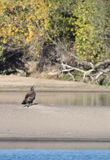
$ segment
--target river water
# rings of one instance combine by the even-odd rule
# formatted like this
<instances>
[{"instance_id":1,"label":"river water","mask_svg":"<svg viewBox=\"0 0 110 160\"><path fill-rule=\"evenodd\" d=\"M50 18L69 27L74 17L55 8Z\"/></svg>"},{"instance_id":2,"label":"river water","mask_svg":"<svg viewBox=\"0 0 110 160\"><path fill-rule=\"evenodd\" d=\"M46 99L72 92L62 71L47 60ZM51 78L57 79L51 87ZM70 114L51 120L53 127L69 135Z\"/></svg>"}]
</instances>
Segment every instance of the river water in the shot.
<instances>
[{"instance_id":1,"label":"river water","mask_svg":"<svg viewBox=\"0 0 110 160\"><path fill-rule=\"evenodd\" d=\"M69 150L71 151L59 150L0 150L0 160L110 160L110 151L106 150L107 151L101 150L103 151L99 150L94 151L92 150L83 150L77 151L73 150L75 151Z\"/></svg>"},{"instance_id":2,"label":"river water","mask_svg":"<svg viewBox=\"0 0 110 160\"><path fill-rule=\"evenodd\" d=\"M36 102L43 105L56 106L94 106L92 107L99 106L110 106L110 93L108 92L38 92L36 98L35 102ZM6 104L6 103L11 104L20 104L22 101L26 93L27 92L1 92L0 95L0 103L3 104L3 103Z\"/></svg>"}]
</instances>

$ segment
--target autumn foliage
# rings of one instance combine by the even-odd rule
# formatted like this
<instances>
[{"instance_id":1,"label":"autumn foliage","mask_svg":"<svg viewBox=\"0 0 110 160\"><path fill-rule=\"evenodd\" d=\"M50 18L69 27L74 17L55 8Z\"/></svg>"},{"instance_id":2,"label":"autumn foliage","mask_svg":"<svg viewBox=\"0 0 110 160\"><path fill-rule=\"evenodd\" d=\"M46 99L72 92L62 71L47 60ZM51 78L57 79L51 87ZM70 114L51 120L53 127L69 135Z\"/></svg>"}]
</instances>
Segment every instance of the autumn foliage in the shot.
<instances>
[{"instance_id":1,"label":"autumn foliage","mask_svg":"<svg viewBox=\"0 0 110 160\"><path fill-rule=\"evenodd\" d=\"M6 0L1 0L0 4L1 8L0 13L0 40L1 44L6 44L12 42L16 44L17 45L24 45L30 43L37 34L40 36L43 36L46 29L47 31L48 27L48 9L43 0L12 0L10 1Z\"/></svg>"},{"instance_id":2,"label":"autumn foliage","mask_svg":"<svg viewBox=\"0 0 110 160\"><path fill-rule=\"evenodd\" d=\"M4 60L3 59L3 53L5 49L9 47L12 48L16 47L23 48L28 47L29 49L27 53L32 57L38 57L38 54L40 54L43 46L46 42L46 44L53 44L57 45L58 41L66 41L70 44L72 42L75 53L79 59L88 61L94 63L96 63L106 58L109 51L108 50L109 47L107 42L107 37L109 37L109 23L107 23L109 18L109 14L107 14L109 10L109 2L106 0L47 0L1 0L0 3L0 59Z\"/></svg>"}]
</instances>

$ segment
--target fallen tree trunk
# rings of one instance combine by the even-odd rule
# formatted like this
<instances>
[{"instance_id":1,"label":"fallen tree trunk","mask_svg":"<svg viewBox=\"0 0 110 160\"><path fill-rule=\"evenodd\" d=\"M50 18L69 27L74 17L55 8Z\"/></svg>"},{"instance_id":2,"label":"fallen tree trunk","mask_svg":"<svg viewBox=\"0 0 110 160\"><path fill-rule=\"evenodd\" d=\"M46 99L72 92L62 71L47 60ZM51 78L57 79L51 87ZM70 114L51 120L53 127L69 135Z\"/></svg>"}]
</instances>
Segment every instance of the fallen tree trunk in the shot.
<instances>
[{"instance_id":1,"label":"fallen tree trunk","mask_svg":"<svg viewBox=\"0 0 110 160\"><path fill-rule=\"evenodd\" d=\"M98 81L101 76L107 76L108 74L109 72L110 74L110 60L105 60L107 61L99 62L98 64L94 65L92 63L88 63L90 67L90 69L86 70L82 68L74 67L62 62L61 65L61 73L65 74L65 73L71 76L73 80L75 80L74 75L74 71L77 71L82 73L83 75L82 81L83 80L85 82L87 77L90 79L88 80L96 83L100 83ZM84 66L84 61L83 64ZM81 67L81 64L80 65Z\"/></svg>"}]
</instances>

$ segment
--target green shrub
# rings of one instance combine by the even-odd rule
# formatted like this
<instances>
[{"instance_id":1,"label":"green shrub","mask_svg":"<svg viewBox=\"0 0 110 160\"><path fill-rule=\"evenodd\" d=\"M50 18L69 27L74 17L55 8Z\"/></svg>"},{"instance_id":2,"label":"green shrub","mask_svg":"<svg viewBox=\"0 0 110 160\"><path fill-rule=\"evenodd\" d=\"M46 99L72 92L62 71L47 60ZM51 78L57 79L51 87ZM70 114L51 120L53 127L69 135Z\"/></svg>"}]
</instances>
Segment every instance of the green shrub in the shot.
<instances>
[{"instance_id":1,"label":"green shrub","mask_svg":"<svg viewBox=\"0 0 110 160\"><path fill-rule=\"evenodd\" d=\"M106 20L105 14L106 10L105 12L104 1L102 0L85 0L87 1L82 0L78 0L75 7L75 11L74 13L77 18L77 19L75 22L76 30L75 45L77 54L81 59L95 63L96 63L102 60L106 57L106 48L104 39L105 29L105 18Z\"/></svg>"}]
</instances>

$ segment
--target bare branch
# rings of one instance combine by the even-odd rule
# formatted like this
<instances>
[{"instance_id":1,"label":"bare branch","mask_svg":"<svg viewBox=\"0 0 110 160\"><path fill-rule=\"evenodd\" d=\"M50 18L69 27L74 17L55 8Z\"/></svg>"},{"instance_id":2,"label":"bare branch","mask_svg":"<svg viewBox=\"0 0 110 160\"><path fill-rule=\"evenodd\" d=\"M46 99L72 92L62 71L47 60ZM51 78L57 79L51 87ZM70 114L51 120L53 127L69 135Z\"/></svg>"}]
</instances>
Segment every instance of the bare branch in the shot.
<instances>
[{"instance_id":1,"label":"bare branch","mask_svg":"<svg viewBox=\"0 0 110 160\"><path fill-rule=\"evenodd\" d=\"M101 69L104 68L106 66L110 65L110 61L109 60L105 60L107 61L101 62L99 63L94 66L92 63L90 63L91 67L92 68L88 70L84 70L76 67L73 67L69 65L62 62L61 64L62 68L62 72L61 70L62 73L66 73L71 76L74 81L73 74L75 74L70 72L74 71L75 71L75 70L80 72L83 73L83 81L85 81L87 76L88 77L92 80L91 81L97 82L95 81L99 81L98 80L102 75L106 75L110 72L110 68Z\"/></svg>"}]
</instances>

